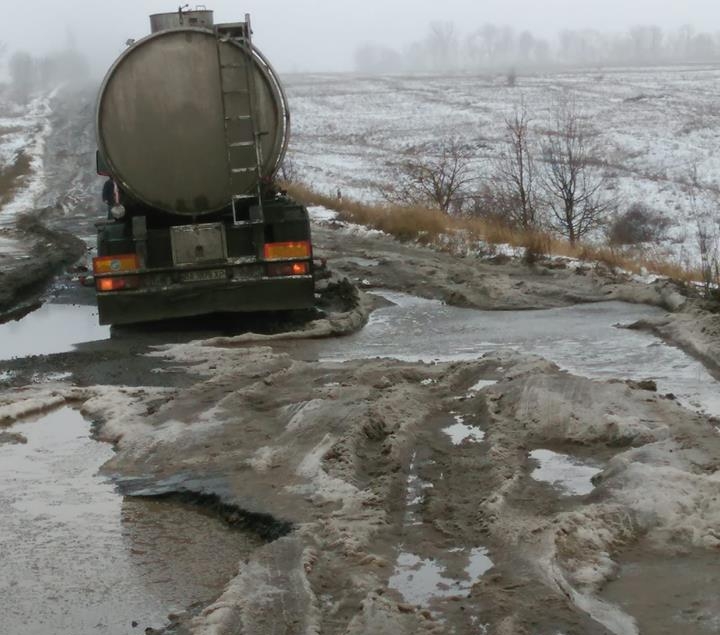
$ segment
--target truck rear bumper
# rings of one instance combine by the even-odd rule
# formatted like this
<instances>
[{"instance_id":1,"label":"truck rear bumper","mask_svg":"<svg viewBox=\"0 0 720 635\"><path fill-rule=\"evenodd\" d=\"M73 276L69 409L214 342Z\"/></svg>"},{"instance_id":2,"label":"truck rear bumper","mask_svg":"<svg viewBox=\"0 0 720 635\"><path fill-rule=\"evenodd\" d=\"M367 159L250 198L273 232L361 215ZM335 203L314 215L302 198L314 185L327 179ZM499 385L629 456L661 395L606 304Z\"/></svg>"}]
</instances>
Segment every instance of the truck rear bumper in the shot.
<instances>
[{"instance_id":1,"label":"truck rear bumper","mask_svg":"<svg viewBox=\"0 0 720 635\"><path fill-rule=\"evenodd\" d=\"M252 312L311 308L314 304L314 282L312 276L295 276L284 278L267 278L208 284L196 284L174 285L162 288L148 288L107 292L98 292L97 297L100 323L119 325L226 312Z\"/></svg>"}]
</instances>

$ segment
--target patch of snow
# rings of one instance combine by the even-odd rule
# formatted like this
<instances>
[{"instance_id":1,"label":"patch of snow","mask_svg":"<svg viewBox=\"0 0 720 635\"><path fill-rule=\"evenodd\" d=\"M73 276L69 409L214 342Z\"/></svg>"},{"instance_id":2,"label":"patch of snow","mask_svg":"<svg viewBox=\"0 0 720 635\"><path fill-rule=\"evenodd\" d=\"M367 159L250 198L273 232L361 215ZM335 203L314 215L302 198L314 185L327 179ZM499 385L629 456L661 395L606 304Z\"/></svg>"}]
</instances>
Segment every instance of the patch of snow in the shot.
<instances>
[{"instance_id":1,"label":"patch of snow","mask_svg":"<svg viewBox=\"0 0 720 635\"><path fill-rule=\"evenodd\" d=\"M607 165L599 168L608 178L607 194L622 203L621 213L633 202L642 202L672 221L666 237L657 245L642 245L641 249L652 257L661 255L673 261L693 263L699 259L696 232L687 192L690 166L696 166L698 181L709 189L717 187L720 161L716 151L719 139L714 86L720 76L720 69L714 65L691 68L604 69L601 79L594 70L582 69L522 77L523 99L533 117L532 133L537 139L552 123L553 100L558 91L571 89L579 110L597 127ZM302 179L332 196L340 189L345 196L367 202L378 202L381 188L391 183L393 172L388 167L409 148L427 144L436 148L438 138L458 136L476 140L478 127L487 130L499 129L518 98L517 89L480 79L475 75L425 75L414 77L362 77L341 74L297 75L286 77L286 88L293 104L294 126L291 155ZM488 173L501 150L501 136L484 137L469 165L478 174ZM494 253L519 254L522 250L500 245ZM477 252L492 253L486 246L477 245ZM647 99L627 101L638 95L648 95ZM338 125L338 112L343 114L343 125Z\"/></svg>"},{"instance_id":2,"label":"patch of snow","mask_svg":"<svg viewBox=\"0 0 720 635\"><path fill-rule=\"evenodd\" d=\"M652 537L659 541L674 544L684 543L706 549L720 549L720 507L716 503L720 486L720 472L697 473L696 459L691 450L685 450L672 441L667 441L629 450L613 458L608 464L604 485L611 492L614 499L639 513L655 519L655 529L651 530Z\"/></svg>"},{"instance_id":3,"label":"patch of snow","mask_svg":"<svg viewBox=\"0 0 720 635\"><path fill-rule=\"evenodd\" d=\"M453 445L460 445L466 440L473 442L480 442L484 440L486 432L476 427L468 425L464 422L464 418L460 415L455 414L454 416L456 423L444 428L443 432L449 436Z\"/></svg>"},{"instance_id":4,"label":"patch of snow","mask_svg":"<svg viewBox=\"0 0 720 635\"><path fill-rule=\"evenodd\" d=\"M53 372L44 374L35 373L33 374L31 380L34 383L49 382L58 382L63 381L72 377L73 373L71 372Z\"/></svg>"},{"instance_id":5,"label":"patch of snow","mask_svg":"<svg viewBox=\"0 0 720 635\"><path fill-rule=\"evenodd\" d=\"M308 422L308 418L312 417L312 413L323 407L326 402L322 399L315 399L298 404L294 404L287 411L291 413L291 417L286 426L287 431L296 431L305 426Z\"/></svg>"},{"instance_id":6,"label":"patch of snow","mask_svg":"<svg viewBox=\"0 0 720 635\"><path fill-rule=\"evenodd\" d=\"M308 210L311 220L317 222L328 222L336 220L338 215L336 211L328 209L322 206L309 206Z\"/></svg>"},{"instance_id":7,"label":"patch of snow","mask_svg":"<svg viewBox=\"0 0 720 635\"><path fill-rule=\"evenodd\" d=\"M37 98L30 103L27 114L23 117L22 121L31 122L23 129L21 144L22 149L30 161L31 175L11 201L4 205L0 213L0 226L13 226L17 215L33 209L36 197L41 193L44 186L44 153L46 141L52 130L50 118L52 112L51 102L57 91ZM18 121L9 120L17 125Z\"/></svg>"},{"instance_id":8,"label":"patch of snow","mask_svg":"<svg viewBox=\"0 0 720 635\"><path fill-rule=\"evenodd\" d=\"M480 391L489 386L491 386L497 383L497 380L492 380L480 379L472 386L468 390L469 393L474 393Z\"/></svg>"},{"instance_id":9,"label":"patch of snow","mask_svg":"<svg viewBox=\"0 0 720 635\"><path fill-rule=\"evenodd\" d=\"M343 501L354 500L358 497L359 491L357 487L341 479L330 476L322 467L323 458L336 442L337 438L327 433L320 442L306 454L296 469L297 475L311 481L307 486L301 485L287 487L292 491L310 496L314 499L337 501Z\"/></svg>"}]
</instances>

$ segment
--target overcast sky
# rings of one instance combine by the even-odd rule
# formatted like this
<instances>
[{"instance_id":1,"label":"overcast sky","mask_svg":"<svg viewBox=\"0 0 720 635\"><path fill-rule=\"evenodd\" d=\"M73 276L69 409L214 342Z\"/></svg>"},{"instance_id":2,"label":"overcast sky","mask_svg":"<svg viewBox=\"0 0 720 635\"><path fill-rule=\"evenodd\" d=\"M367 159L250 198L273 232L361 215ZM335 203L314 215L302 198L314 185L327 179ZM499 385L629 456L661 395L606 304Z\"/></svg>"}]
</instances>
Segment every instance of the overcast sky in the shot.
<instances>
[{"instance_id":1,"label":"overcast sky","mask_svg":"<svg viewBox=\"0 0 720 635\"><path fill-rule=\"evenodd\" d=\"M592 28L603 31L622 31L635 24L654 24L669 30L687 23L705 32L720 31L720 1L712 0L441 0L217 0L206 5L215 11L216 21L234 21L249 12L253 18L256 43L280 71L325 71L352 70L354 50L359 43L372 42L399 47L423 36L430 22L436 20L455 22L462 33L488 22L512 26L519 30L526 29L548 38L562 28ZM98 72L103 71L121 50L127 37L139 38L149 33L148 14L175 10L178 3L161 0L23 0L9 0L0 23L0 42L5 42L10 50L24 49L43 53L63 45L71 29L79 48L91 54Z\"/></svg>"}]
</instances>

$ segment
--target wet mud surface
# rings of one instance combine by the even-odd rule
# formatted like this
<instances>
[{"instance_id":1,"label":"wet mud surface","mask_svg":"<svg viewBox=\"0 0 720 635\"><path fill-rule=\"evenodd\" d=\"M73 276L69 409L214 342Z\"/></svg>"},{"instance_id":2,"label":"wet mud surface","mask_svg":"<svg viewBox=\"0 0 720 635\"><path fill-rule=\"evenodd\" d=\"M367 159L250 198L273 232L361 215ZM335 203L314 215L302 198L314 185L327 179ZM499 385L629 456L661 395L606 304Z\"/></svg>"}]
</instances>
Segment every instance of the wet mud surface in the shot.
<instances>
[{"instance_id":1,"label":"wet mud surface","mask_svg":"<svg viewBox=\"0 0 720 635\"><path fill-rule=\"evenodd\" d=\"M398 635L428 633L520 635L618 635L717 632L719 611L715 597L720 509L717 492L720 450L718 382L702 363L666 341L714 356L713 319L678 310L683 301L670 284L639 285L609 271L487 262L443 253L326 223L315 226L316 255L330 259L335 287L323 295L319 314L289 319L266 315L239 322L225 318L107 330L94 324L91 292L62 275L39 311L0 326L0 496L0 547L8 574L0 579L0 611L12 633L134 633L149 627L176 634ZM95 182L76 169L89 155L88 102L82 97L61 106L47 152L60 167L46 178L47 227L67 229L85 241L91 234ZM616 327L641 321L667 330L664 341L650 332Z\"/></svg>"}]
</instances>

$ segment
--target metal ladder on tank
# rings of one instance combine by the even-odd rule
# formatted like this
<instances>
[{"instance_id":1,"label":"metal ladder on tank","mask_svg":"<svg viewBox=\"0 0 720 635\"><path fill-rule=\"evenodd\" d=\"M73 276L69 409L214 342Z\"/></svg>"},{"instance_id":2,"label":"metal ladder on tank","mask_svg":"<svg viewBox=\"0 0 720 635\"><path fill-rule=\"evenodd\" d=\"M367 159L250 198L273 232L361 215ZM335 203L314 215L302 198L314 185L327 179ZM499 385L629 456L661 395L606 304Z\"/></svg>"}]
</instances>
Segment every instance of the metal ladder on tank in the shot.
<instances>
[{"instance_id":1,"label":"metal ladder on tank","mask_svg":"<svg viewBox=\"0 0 720 635\"><path fill-rule=\"evenodd\" d=\"M249 14L246 13L241 38L233 38L229 35L218 32L216 36L226 144L233 222L237 225L263 223L262 188L261 178L263 160L260 139L264 133L257 131L255 113L255 75L253 65L254 55L252 41L252 32ZM255 173L256 192L252 194L235 192L235 176L251 172ZM242 69L244 76L244 87L226 87L224 69ZM237 206L239 201L256 198L258 202L255 208L251 207L249 221L239 220ZM222 45L232 40L240 44L243 55L243 62L239 64L228 58L227 53L232 45ZM237 137L234 129L250 133L250 138ZM237 104L246 104L246 111L238 112ZM234 152L241 148L251 149L250 153ZM238 96L247 96L245 101L233 99ZM244 161L239 158L246 157L249 153L251 161ZM244 129L240 122L247 122L248 127Z\"/></svg>"}]
</instances>

